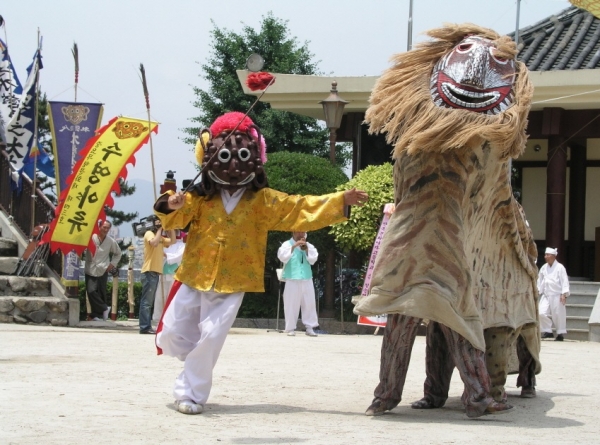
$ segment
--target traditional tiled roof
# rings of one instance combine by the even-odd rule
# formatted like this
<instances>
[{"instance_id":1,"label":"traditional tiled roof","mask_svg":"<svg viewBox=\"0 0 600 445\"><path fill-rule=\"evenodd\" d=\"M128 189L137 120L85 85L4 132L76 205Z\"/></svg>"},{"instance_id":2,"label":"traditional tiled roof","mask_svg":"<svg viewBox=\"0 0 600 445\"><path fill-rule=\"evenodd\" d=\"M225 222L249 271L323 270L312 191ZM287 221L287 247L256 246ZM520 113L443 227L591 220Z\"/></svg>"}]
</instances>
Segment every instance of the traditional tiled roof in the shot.
<instances>
[{"instance_id":1,"label":"traditional tiled roof","mask_svg":"<svg viewBox=\"0 0 600 445\"><path fill-rule=\"evenodd\" d=\"M600 20L585 10L573 6L563 11L533 25L519 30L519 49L518 60L524 62L531 71L593 69L600 68ZM510 34L514 39L514 32Z\"/></svg>"}]
</instances>

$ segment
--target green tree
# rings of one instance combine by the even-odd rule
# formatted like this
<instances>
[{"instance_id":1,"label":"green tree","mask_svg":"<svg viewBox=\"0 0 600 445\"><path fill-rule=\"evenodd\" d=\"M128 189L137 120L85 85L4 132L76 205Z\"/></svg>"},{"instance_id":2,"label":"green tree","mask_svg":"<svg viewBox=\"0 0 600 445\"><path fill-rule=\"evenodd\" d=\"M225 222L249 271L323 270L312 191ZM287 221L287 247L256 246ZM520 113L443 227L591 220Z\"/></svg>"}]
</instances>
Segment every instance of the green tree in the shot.
<instances>
[{"instance_id":1,"label":"green tree","mask_svg":"<svg viewBox=\"0 0 600 445\"><path fill-rule=\"evenodd\" d=\"M105 207L105 212L108 219L112 222L113 226L117 227L124 223L130 222L134 220L138 217L138 212L125 212L112 209L108 207ZM115 195L115 197L133 195L136 189L135 185L129 185L123 178L119 178L120 189L120 193ZM126 253L127 249L132 243L130 242L126 243L121 240L117 242L123 254L119 262L118 267L125 265L128 261Z\"/></svg>"},{"instance_id":2,"label":"green tree","mask_svg":"<svg viewBox=\"0 0 600 445\"><path fill-rule=\"evenodd\" d=\"M353 250L367 254L371 251L378 230L384 204L394 203L394 193L392 169L392 164L386 163L378 166L369 166L357 173L355 177L348 182L339 186L336 190L347 190L354 187L369 193L369 201L362 207L353 207L350 218L346 221L331 228L330 232L334 237L336 242L345 250Z\"/></svg>"},{"instance_id":3,"label":"green tree","mask_svg":"<svg viewBox=\"0 0 600 445\"><path fill-rule=\"evenodd\" d=\"M130 222L134 220L138 217L138 212L126 212L120 211L105 207L105 211L107 216L112 222L113 226L119 226L124 223ZM129 185L123 178L119 178L120 192L119 194L113 194L117 198L121 196L129 196L134 194L136 189L135 185Z\"/></svg>"},{"instance_id":4,"label":"green tree","mask_svg":"<svg viewBox=\"0 0 600 445\"><path fill-rule=\"evenodd\" d=\"M334 192L338 186L347 182L348 178L340 168L332 165L328 160L314 156L299 153L285 152L279 152L270 155L268 161L265 165L269 186L277 190L293 195L320 195ZM291 234L287 232L271 232L268 239L267 252L267 265L270 270L277 268L279 263L276 257L277 250L283 241L290 238ZM334 238L329 233L329 227L310 233L310 242L318 247L321 252L325 252L335 248ZM318 261L324 265L325 255L320 255Z\"/></svg>"},{"instance_id":5,"label":"green tree","mask_svg":"<svg viewBox=\"0 0 600 445\"><path fill-rule=\"evenodd\" d=\"M212 51L206 63L201 66L203 73L201 77L209 82L207 91L194 86L196 98L194 105L201 114L190 119L194 126L182 129L188 135L183 140L194 145L200 129L208 127L219 116L230 111L246 112L257 98L244 94L235 71L244 68L246 60L251 53L261 54L265 61L265 70L277 73L309 75L318 74L317 63L312 61L313 57L308 48L308 43L300 44L295 37L291 37L286 21L280 20L270 13L263 17L258 31L248 26L244 26L239 34L219 27L213 21L212 38ZM315 119L288 112L272 109L269 103L258 102L249 115L262 131L269 148L268 152L285 151L313 154L325 158L329 157L328 131ZM350 153L346 145L340 144L337 148L336 159L339 166L346 166L350 159Z\"/></svg>"}]
</instances>

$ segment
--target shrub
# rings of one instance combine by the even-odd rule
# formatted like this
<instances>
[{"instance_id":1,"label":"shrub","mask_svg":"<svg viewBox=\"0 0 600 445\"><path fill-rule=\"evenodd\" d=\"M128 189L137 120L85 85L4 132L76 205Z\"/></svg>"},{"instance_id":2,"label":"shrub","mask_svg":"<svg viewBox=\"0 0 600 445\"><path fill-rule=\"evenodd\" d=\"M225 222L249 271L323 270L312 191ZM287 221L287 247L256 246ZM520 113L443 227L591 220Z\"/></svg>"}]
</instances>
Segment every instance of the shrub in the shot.
<instances>
[{"instance_id":1,"label":"shrub","mask_svg":"<svg viewBox=\"0 0 600 445\"><path fill-rule=\"evenodd\" d=\"M377 234L382 216L383 206L388 203L394 203L394 194L392 166L389 162L378 166L369 166L357 173L355 177L348 182L337 187L337 190L347 190L355 188L368 192L369 200L363 207L352 207L351 217L346 221L332 227L329 232L333 235L336 243L345 250L355 250L361 252L370 252Z\"/></svg>"}]
</instances>

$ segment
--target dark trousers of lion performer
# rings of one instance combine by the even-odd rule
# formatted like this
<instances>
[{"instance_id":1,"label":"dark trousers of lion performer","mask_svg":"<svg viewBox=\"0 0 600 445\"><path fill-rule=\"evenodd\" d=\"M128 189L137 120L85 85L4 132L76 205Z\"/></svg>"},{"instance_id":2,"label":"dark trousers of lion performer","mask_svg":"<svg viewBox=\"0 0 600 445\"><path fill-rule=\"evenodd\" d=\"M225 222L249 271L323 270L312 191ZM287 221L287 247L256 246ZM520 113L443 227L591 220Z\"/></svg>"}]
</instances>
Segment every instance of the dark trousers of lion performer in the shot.
<instances>
[{"instance_id":1,"label":"dark trousers of lion performer","mask_svg":"<svg viewBox=\"0 0 600 445\"><path fill-rule=\"evenodd\" d=\"M464 385L463 401L468 417L477 417L483 415L490 405L496 403L490 395L491 383L486 366L484 352L475 348L462 336L442 324L430 322L428 326L427 346L437 348L427 357L432 357L437 368L445 371L432 373L432 377L426 384L433 390L441 394L440 398L447 398L449 383L445 381L447 375L451 376L454 365L458 369ZM412 349L421 319L397 314L390 316L385 328L381 351L380 382L374 392L375 399L372 407L379 402L384 404L383 409L377 411L391 410L400 402L406 377ZM438 375L443 377L437 380Z\"/></svg>"},{"instance_id":2,"label":"dark trousers of lion performer","mask_svg":"<svg viewBox=\"0 0 600 445\"><path fill-rule=\"evenodd\" d=\"M520 336L521 328L515 329L505 327L488 328L484 332L486 343L485 360L491 383L490 395L497 401L504 403L508 400L504 389L508 372L510 351L514 346L516 340L517 354L519 362L519 374L517 380L517 386L530 388L535 386L535 362L531 354L526 347L524 339ZM427 409L443 407L447 399L454 365L450 357L447 343L444 339L443 327L437 323L430 322L427 327L426 366L426 379L424 385L424 398L412 406L416 408ZM463 400L468 396L464 394Z\"/></svg>"}]
</instances>

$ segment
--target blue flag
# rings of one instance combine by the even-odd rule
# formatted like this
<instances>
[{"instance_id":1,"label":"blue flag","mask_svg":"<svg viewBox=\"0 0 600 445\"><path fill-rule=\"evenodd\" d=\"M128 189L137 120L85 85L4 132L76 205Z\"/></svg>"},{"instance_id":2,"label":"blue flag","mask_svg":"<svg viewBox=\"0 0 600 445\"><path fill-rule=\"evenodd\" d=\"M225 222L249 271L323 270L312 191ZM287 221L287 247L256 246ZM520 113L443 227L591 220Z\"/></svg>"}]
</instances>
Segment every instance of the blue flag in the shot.
<instances>
[{"instance_id":1,"label":"blue flag","mask_svg":"<svg viewBox=\"0 0 600 445\"><path fill-rule=\"evenodd\" d=\"M40 50L38 49L34 56L33 61L27 70L28 75L18 107L8 125L6 133L6 148L13 170L12 176L15 188L20 189L20 177L24 170L32 178L34 158L37 156L40 170L49 176L54 178L54 169L46 151L38 149L39 141L34 141L37 93L37 78L42 67Z\"/></svg>"},{"instance_id":2,"label":"blue flag","mask_svg":"<svg viewBox=\"0 0 600 445\"><path fill-rule=\"evenodd\" d=\"M67 179L73 171L73 167L80 158L80 152L86 145L88 140L93 137L101 122L103 109L102 103L56 102L49 101L48 106L51 132L52 132L54 163L56 171L56 177L57 197L68 188Z\"/></svg>"}]
</instances>

